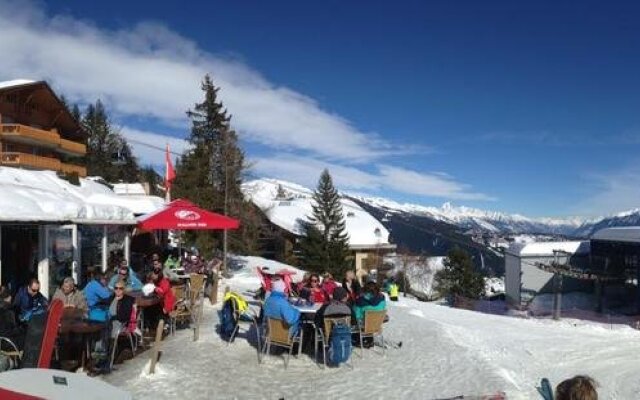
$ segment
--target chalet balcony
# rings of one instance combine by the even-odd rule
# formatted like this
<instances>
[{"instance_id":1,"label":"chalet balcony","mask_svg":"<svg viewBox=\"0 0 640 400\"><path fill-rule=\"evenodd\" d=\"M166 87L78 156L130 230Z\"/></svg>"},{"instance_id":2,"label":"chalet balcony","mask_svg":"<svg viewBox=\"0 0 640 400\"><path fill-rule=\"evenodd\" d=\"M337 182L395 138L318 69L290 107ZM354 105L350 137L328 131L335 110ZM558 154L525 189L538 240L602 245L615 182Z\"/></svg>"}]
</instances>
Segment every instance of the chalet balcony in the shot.
<instances>
[{"instance_id":1,"label":"chalet balcony","mask_svg":"<svg viewBox=\"0 0 640 400\"><path fill-rule=\"evenodd\" d=\"M73 156L84 156L86 153L86 146L85 144L61 138L57 132L45 130L21 124L0 124L0 139L4 140L8 142L21 143L41 147L50 148L62 153Z\"/></svg>"},{"instance_id":2,"label":"chalet balcony","mask_svg":"<svg viewBox=\"0 0 640 400\"><path fill-rule=\"evenodd\" d=\"M61 162L57 159L48 157L44 157L31 154L14 152L2 152L0 158L0 164L10 166L32 169L41 169L59 171L61 170Z\"/></svg>"},{"instance_id":3,"label":"chalet balcony","mask_svg":"<svg viewBox=\"0 0 640 400\"><path fill-rule=\"evenodd\" d=\"M85 144L61 138L60 141L60 146L59 151L66 154L71 155L86 155L86 146Z\"/></svg>"}]
</instances>

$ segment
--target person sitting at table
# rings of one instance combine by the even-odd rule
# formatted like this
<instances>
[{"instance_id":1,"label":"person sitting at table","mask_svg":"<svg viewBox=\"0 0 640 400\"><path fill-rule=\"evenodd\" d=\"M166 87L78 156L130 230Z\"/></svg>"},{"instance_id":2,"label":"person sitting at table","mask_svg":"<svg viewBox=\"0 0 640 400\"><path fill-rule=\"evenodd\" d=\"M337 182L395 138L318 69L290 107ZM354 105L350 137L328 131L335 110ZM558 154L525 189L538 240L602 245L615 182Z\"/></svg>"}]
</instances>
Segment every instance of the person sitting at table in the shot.
<instances>
[{"instance_id":1,"label":"person sitting at table","mask_svg":"<svg viewBox=\"0 0 640 400\"><path fill-rule=\"evenodd\" d=\"M40 291L40 283L37 278L33 278L29 281L28 285L19 289L14 300L14 305L18 312L18 317L20 321L25 322L29 321L33 315L44 313L48 306L48 301L42 294Z\"/></svg>"},{"instance_id":2,"label":"person sitting at table","mask_svg":"<svg viewBox=\"0 0 640 400\"><path fill-rule=\"evenodd\" d=\"M357 320L361 323L363 322L365 311L370 310L378 311L386 309L386 302L384 294L381 293L380 288L375 281L369 281L365 286L363 293L356 299L354 306L354 313Z\"/></svg>"},{"instance_id":3,"label":"person sitting at table","mask_svg":"<svg viewBox=\"0 0 640 400\"><path fill-rule=\"evenodd\" d=\"M331 273L328 272L324 275L321 287L323 291L327 294L329 298L332 298L334 290L338 287L338 285L335 281Z\"/></svg>"},{"instance_id":4,"label":"person sitting at table","mask_svg":"<svg viewBox=\"0 0 640 400\"><path fill-rule=\"evenodd\" d=\"M316 313L314 322L318 328L322 328L324 325L324 319L327 318L351 317L351 321L355 321L355 317L351 308L347 303L348 299L348 293L346 289L342 287L336 287L333 293L332 300L328 303L324 304Z\"/></svg>"},{"instance_id":5,"label":"person sitting at table","mask_svg":"<svg viewBox=\"0 0 640 400\"><path fill-rule=\"evenodd\" d=\"M286 293L285 295L286 284L281 280L277 280L272 282L271 293L267 298L263 306L263 313L264 317L285 321L290 328L289 333L292 337L299 331L300 311L293 306L288 300Z\"/></svg>"},{"instance_id":6,"label":"person sitting at table","mask_svg":"<svg viewBox=\"0 0 640 400\"><path fill-rule=\"evenodd\" d=\"M302 292L304 292L305 288L308 283L311 273L309 272L305 272L301 281L297 283L295 287L295 292L299 295L297 296L302 296Z\"/></svg>"},{"instance_id":7,"label":"person sitting at table","mask_svg":"<svg viewBox=\"0 0 640 400\"><path fill-rule=\"evenodd\" d=\"M135 299L125 293L126 286L126 281L120 278L114 285L114 298L109 308L109 313L111 317L111 336L113 339L117 339L118 334L128 329L135 329L136 316L134 310Z\"/></svg>"},{"instance_id":8,"label":"person sitting at table","mask_svg":"<svg viewBox=\"0 0 640 400\"><path fill-rule=\"evenodd\" d=\"M88 319L95 321L104 322L108 320L108 310L110 302L113 293L107 288L107 282L105 274L98 269L90 272L91 279L84 289L84 296L86 300L88 311Z\"/></svg>"},{"instance_id":9,"label":"person sitting at table","mask_svg":"<svg viewBox=\"0 0 640 400\"><path fill-rule=\"evenodd\" d=\"M108 287L113 290L115 285L117 281L122 280L125 282L126 289L130 291L140 291L143 285L134 272L129 266L123 266L121 265L118 270L118 274L113 276L109 282Z\"/></svg>"},{"instance_id":10,"label":"person sitting at table","mask_svg":"<svg viewBox=\"0 0 640 400\"><path fill-rule=\"evenodd\" d=\"M306 287L302 290L301 297L305 298L310 301L314 303L324 303L328 301L328 297L326 293L320 286L320 279L318 274L314 273L310 275L310 276Z\"/></svg>"},{"instance_id":11,"label":"person sitting at table","mask_svg":"<svg viewBox=\"0 0 640 400\"><path fill-rule=\"evenodd\" d=\"M87 302L83 293L76 288L75 282L72 277L68 277L63 280L62 285L58 288L56 290L53 296L52 300L60 299L63 303L65 308L74 308L81 311L86 315L88 309Z\"/></svg>"},{"instance_id":12,"label":"person sitting at table","mask_svg":"<svg viewBox=\"0 0 640 400\"><path fill-rule=\"evenodd\" d=\"M169 281L163 274L162 269L162 264L158 261L154 261L154 268L152 272L151 278L155 286L155 293L162 301L162 309L166 317L173 310L176 300L172 290L171 289L171 285Z\"/></svg>"},{"instance_id":13,"label":"person sitting at table","mask_svg":"<svg viewBox=\"0 0 640 400\"><path fill-rule=\"evenodd\" d=\"M350 270L345 273L345 277L342 283L342 287L346 289L348 293L349 297L349 304L352 305L360 294L362 289L361 285L356 277L355 272Z\"/></svg>"},{"instance_id":14,"label":"person sitting at table","mask_svg":"<svg viewBox=\"0 0 640 400\"><path fill-rule=\"evenodd\" d=\"M11 302L12 298L10 291L6 287L2 286L0 289L0 337L5 337L13 342L17 346L19 351L23 349L26 330L22 326L18 324L13 306ZM12 351L14 350L8 343L2 342L1 346L1 350L6 351Z\"/></svg>"}]
</instances>

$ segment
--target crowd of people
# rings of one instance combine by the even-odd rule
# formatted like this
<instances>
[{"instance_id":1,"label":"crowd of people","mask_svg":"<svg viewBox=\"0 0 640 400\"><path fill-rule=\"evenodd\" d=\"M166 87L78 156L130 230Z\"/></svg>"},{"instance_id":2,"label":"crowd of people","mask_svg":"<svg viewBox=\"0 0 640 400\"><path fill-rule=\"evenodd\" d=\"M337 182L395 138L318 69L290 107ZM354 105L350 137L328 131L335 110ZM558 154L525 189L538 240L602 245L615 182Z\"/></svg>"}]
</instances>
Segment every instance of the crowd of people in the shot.
<instances>
[{"instance_id":1,"label":"crowd of people","mask_svg":"<svg viewBox=\"0 0 640 400\"><path fill-rule=\"evenodd\" d=\"M26 329L32 316L46 312L51 301L58 300L62 302L65 309L73 309L78 311L73 313L86 321L104 324L105 328L102 337L114 339L122 330L134 331L137 327L136 303L135 296L158 298L157 305L145 308L145 328L154 329L160 319L168 319L176 304L176 300L172 286L184 284L186 276L191 273L205 274L210 284L216 276L220 261L215 259L208 263L193 250L181 256L177 251L169 251L164 258L158 253L153 253L146 257L147 261L135 271L125 259L117 260L115 266L104 272L99 269L87 269L84 288L78 287L72 277L65 277L49 300L41 293L38 279L32 278L14 294L7 287L0 287L0 337L5 337L12 341L21 351L24 346ZM108 347L98 340L98 348L105 353ZM9 350L4 343L3 350Z\"/></svg>"},{"instance_id":2,"label":"crowd of people","mask_svg":"<svg viewBox=\"0 0 640 400\"><path fill-rule=\"evenodd\" d=\"M263 278L263 282L270 281L263 289L265 293L265 300L262 310L263 317L284 320L290 328L290 333L295 334L302 326L302 318L304 317L292 303L291 298L298 298L320 306L314 317L316 326L323 326L323 318L350 317L353 325L362 324L366 310L382 311L386 309L386 298L377 282L372 279L366 281L363 288L352 270L345 274L342 284L337 283L331 273L324 273L322 280L318 273L306 273L301 281L296 284L289 282L279 274L269 274L268 280ZM374 341L370 338L364 342L365 347L371 347Z\"/></svg>"}]
</instances>

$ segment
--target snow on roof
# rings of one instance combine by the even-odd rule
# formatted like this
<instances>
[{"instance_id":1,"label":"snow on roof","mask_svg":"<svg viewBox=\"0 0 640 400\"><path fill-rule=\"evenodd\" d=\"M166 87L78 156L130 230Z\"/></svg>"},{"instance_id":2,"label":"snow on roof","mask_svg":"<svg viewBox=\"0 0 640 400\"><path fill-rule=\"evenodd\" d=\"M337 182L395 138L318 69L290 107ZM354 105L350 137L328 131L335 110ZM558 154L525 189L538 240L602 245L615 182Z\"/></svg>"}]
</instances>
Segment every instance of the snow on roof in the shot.
<instances>
[{"instance_id":1,"label":"snow on roof","mask_svg":"<svg viewBox=\"0 0 640 400\"><path fill-rule=\"evenodd\" d=\"M116 183L112 184L114 192L119 195L145 195L147 194L144 187L142 183Z\"/></svg>"},{"instance_id":2,"label":"snow on roof","mask_svg":"<svg viewBox=\"0 0 640 400\"><path fill-rule=\"evenodd\" d=\"M4 81L0 82L0 89L3 89L15 86L20 86L30 84L38 82L36 81L24 79L16 79L14 80Z\"/></svg>"},{"instance_id":3,"label":"snow on roof","mask_svg":"<svg viewBox=\"0 0 640 400\"><path fill-rule=\"evenodd\" d=\"M518 256L554 256L554 251L560 251L573 254L587 254L590 250L590 241L566 241L562 242L546 242L524 243L513 243L507 250L508 253Z\"/></svg>"},{"instance_id":4,"label":"snow on roof","mask_svg":"<svg viewBox=\"0 0 640 400\"><path fill-rule=\"evenodd\" d=\"M59 178L54 171L33 171L0 166L0 221L25 222L62 222L67 221L88 222L135 223L134 212L144 208L145 212L153 207L160 208L162 204L150 200L151 204L142 203L134 205L132 199L118 196L106 186L91 180L81 178L79 187Z\"/></svg>"},{"instance_id":5,"label":"snow on roof","mask_svg":"<svg viewBox=\"0 0 640 400\"><path fill-rule=\"evenodd\" d=\"M301 186L287 182L270 179L260 179L243 184L243 191L246 197L250 199L263 210L269 220L276 225L297 235L302 234L301 223L306 220L308 216L312 215L312 191ZM375 218L351 200L342 197L341 201L346 224L346 229L349 235L351 246L372 246L389 244L389 231ZM286 196L282 198L276 199L279 185L284 189Z\"/></svg>"},{"instance_id":6,"label":"snow on roof","mask_svg":"<svg viewBox=\"0 0 640 400\"><path fill-rule=\"evenodd\" d=\"M606 228L598 231L592 235L591 239L600 240L614 241L633 242L640 242L640 227L636 226L632 226L628 227L622 227Z\"/></svg>"}]
</instances>

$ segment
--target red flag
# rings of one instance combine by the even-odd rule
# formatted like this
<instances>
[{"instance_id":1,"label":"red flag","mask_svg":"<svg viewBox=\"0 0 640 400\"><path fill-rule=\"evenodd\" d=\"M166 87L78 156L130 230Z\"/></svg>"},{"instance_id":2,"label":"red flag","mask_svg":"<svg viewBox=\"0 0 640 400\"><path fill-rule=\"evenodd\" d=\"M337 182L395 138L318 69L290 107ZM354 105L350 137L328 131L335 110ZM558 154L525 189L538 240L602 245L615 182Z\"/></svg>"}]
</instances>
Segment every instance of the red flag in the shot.
<instances>
[{"instance_id":1,"label":"red flag","mask_svg":"<svg viewBox=\"0 0 640 400\"><path fill-rule=\"evenodd\" d=\"M165 168L165 178L164 176L166 190L169 191L171 187L171 182L176 178L175 170L172 163L170 155L170 149L168 143L166 147Z\"/></svg>"}]
</instances>

